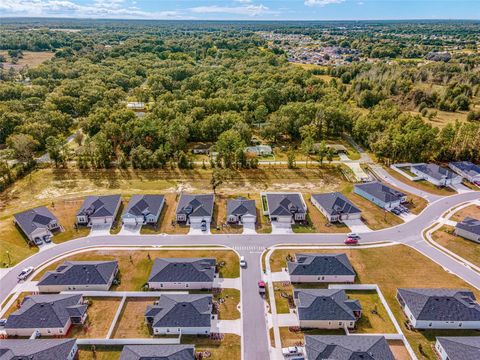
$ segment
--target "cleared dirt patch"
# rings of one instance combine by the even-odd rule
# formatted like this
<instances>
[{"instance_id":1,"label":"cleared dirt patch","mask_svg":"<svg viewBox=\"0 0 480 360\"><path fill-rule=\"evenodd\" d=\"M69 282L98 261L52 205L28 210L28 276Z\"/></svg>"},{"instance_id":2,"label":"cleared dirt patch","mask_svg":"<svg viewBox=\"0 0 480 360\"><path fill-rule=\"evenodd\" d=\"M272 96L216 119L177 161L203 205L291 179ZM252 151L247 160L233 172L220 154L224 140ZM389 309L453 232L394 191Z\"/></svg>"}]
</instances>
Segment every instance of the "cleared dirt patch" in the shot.
<instances>
[{"instance_id":1,"label":"cleared dirt patch","mask_svg":"<svg viewBox=\"0 0 480 360\"><path fill-rule=\"evenodd\" d=\"M36 67L45 61L50 59L54 56L54 52L41 52L23 51L23 57L15 64L11 64L11 62L3 63L5 69L7 70L11 67L17 69L21 69L27 66L30 68ZM5 55L8 61L11 60L8 55L7 51L0 51L0 55Z\"/></svg>"},{"instance_id":2,"label":"cleared dirt patch","mask_svg":"<svg viewBox=\"0 0 480 360\"><path fill-rule=\"evenodd\" d=\"M114 338L146 338L151 337L150 331L145 321L144 314L148 305L152 305L157 298L151 297L153 298L129 298L126 300L113 335Z\"/></svg>"}]
</instances>

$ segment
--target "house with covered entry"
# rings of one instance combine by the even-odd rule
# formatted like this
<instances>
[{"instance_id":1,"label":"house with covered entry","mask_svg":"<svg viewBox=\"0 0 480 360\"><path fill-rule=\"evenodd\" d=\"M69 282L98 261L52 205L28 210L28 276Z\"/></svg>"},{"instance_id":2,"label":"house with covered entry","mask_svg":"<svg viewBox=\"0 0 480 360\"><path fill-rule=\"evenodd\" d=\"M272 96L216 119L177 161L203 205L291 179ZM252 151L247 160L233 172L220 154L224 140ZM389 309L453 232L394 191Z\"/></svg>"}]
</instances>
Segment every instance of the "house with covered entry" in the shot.
<instances>
[{"instance_id":1,"label":"house with covered entry","mask_svg":"<svg viewBox=\"0 0 480 360\"><path fill-rule=\"evenodd\" d=\"M420 163L411 165L410 170L412 173L425 180L437 186L443 186L458 185L463 181L463 177L451 171L436 164L430 164Z\"/></svg>"},{"instance_id":2,"label":"house with covered entry","mask_svg":"<svg viewBox=\"0 0 480 360\"><path fill-rule=\"evenodd\" d=\"M229 199L227 202L227 221L228 223L241 225L246 224L255 224L256 222L257 216L255 200L251 200L241 197L235 199Z\"/></svg>"},{"instance_id":3,"label":"house with covered entry","mask_svg":"<svg viewBox=\"0 0 480 360\"><path fill-rule=\"evenodd\" d=\"M155 194L146 194L144 195L134 195L128 203L122 215L122 223L125 225L144 225L148 224L153 225L157 223L164 205L164 196Z\"/></svg>"},{"instance_id":4,"label":"house with covered entry","mask_svg":"<svg viewBox=\"0 0 480 360\"><path fill-rule=\"evenodd\" d=\"M154 305L149 305L145 313L145 318L148 325L152 327L153 333L156 335L182 334L187 335L209 335L211 332L212 310L213 310L212 295L202 294L162 294L159 299Z\"/></svg>"},{"instance_id":5,"label":"house with covered entry","mask_svg":"<svg viewBox=\"0 0 480 360\"><path fill-rule=\"evenodd\" d=\"M291 283L312 283L316 282L321 283L354 283L356 274L348 258L345 253L335 254L316 254L312 253L304 254L300 253L295 255L295 260L286 262Z\"/></svg>"},{"instance_id":6,"label":"house with covered entry","mask_svg":"<svg viewBox=\"0 0 480 360\"><path fill-rule=\"evenodd\" d=\"M35 332L42 336L63 336L67 334L71 326L75 324L83 324L87 317L87 305L83 303L83 298L82 294L51 294L47 295L33 295L25 297L19 309L8 316L5 327L5 331L8 336L18 336L29 337Z\"/></svg>"},{"instance_id":7,"label":"house with covered entry","mask_svg":"<svg viewBox=\"0 0 480 360\"><path fill-rule=\"evenodd\" d=\"M195 353L195 349L194 345L155 345L128 345L124 346L120 356L120 360L196 360Z\"/></svg>"},{"instance_id":8,"label":"house with covered entry","mask_svg":"<svg viewBox=\"0 0 480 360\"><path fill-rule=\"evenodd\" d=\"M208 289L212 289L214 280L217 274L216 267L216 259L212 258L156 258L147 282L149 289L190 289L195 290Z\"/></svg>"},{"instance_id":9,"label":"house with covered entry","mask_svg":"<svg viewBox=\"0 0 480 360\"><path fill-rule=\"evenodd\" d=\"M206 223L207 229L210 225L212 219L214 204L214 194L182 194L178 202L176 210L176 222L185 223L198 228L202 223Z\"/></svg>"},{"instance_id":10,"label":"house with covered entry","mask_svg":"<svg viewBox=\"0 0 480 360\"><path fill-rule=\"evenodd\" d=\"M435 350L440 360L476 360L480 359L480 336L451 336L447 337L436 337Z\"/></svg>"},{"instance_id":11,"label":"house with covered entry","mask_svg":"<svg viewBox=\"0 0 480 360\"><path fill-rule=\"evenodd\" d=\"M58 220L54 214L44 206L34 208L20 213L14 214L14 222L22 231L28 239L29 241L33 242L37 239L43 240L46 237L51 237L55 231L61 230Z\"/></svg>"},{"instance_id":12,"label":"house with covered entry","mask_svg":"<svg viewBox=\"0 0 480 360\"><path fill-rule=\"evenodd\" d=\"M359 195L372 202L378 206L384 209L389 210L394 208L407 201L407 195L402 192L392 188L382 183L377 181L370 182L361 184L354 184L354 193Z\"/></svg>"},{"instance_id":13,"label":"house with covered entry","mask_svg":"<svg viewBox=\"0 0 480 360\"><path fill-rule=\"evenodd\" d=\"M299 193L284 193L269 192L261 194L263 205L264 215L268 215L271 222L283 223L290 224L299 221L305 221L306 219L307 207L301 194Z\"/></svg>"},{"instance_id":14,"label":"house with covered entry","mask_svg":"<svg viewBox=\"0 0 480 360\"><path fill-rule=\"evenodd\" d=\"M449 163L449 167L458 174L470 182L475 184L480 185L480 166L468 161L461 161L457 162L453 162Z\"/></svg>"},{"instance_id":15,"label":"house with covered entry","mask_svg":"<svg viewBox=\"0 0 480 360\"><path fill-rule=\"evenodd\" d=\"M474 295L470 290L460 289L434 288L399 288L397 291L397 298L402 308L412 327L418 329L480 329L480 307Z\"/></svg>"},{"instance_id":16,"label":"house with covered entry","mask_svg":"<svg viewBox=\"0 0 480 360\"><path fill-rule=\"evenodd\" d=\"M41 293L49 293L67 291L108 291L110 288L118 272L118 261L67 261L60 265L53 271L47 271L36 285Z\"/></svg>"},{"instance_id":17,"label":"house with covered entry","mask_svg":"<svg viewBox=\"0 0 480 360\"><path fill-rule=\"evenodd\" d=\"M361 218L361 210L356 206L340 192L331 192L333 193L312 194L311 201L327 219L330 222L342 222L346 220L353 220Z\"/></svg>"},{"instance_id":18,"label":"house with covered entry","mask_svg":"<svg viewBox=\"0 0 480 360\"><path fill-rule=\"evenodd\" d=\"M105 196L87 196L77 214L77 224L91 227L95 225L112 225L114 222L121 204L121 199L120 195L107 195Z\"/></svg>"},{"instance_id":19,"label":"house with covered entry","mask_svg":"<svg viewBox=\"0 0 480 360\"><path fill-rule=\"evenodd\" d=\"M60 360L72 360L77 358L78 348L75 339L2 339L0 342L0 360L49 360L53 359Z\"/></svg>"},{"instance_id":20,"label":"house with covered entry","mask_svg":"<svg viewBox=\"0 0 480 360\"><path fill-rule=\"evenodd\" d=\"M456 235L475 242L480 243L480 220L475 219L470 217L466 217L461 221L456 224L454 233Z\"/></svg>"},{"instance_id":21,"label":"house with covered entry","mask_svg":"<svg viewBox=\"0 0 480 360\"><path fill-rule=\"evenodd\" d=\"M300 327L305 328L332 329L354 328L357 321L361 316L361 307L358 300L352 300L347 297L345 290L341 289L294 289L294 298L297 309L297 313Z\"/></svg>"}]
</instances>

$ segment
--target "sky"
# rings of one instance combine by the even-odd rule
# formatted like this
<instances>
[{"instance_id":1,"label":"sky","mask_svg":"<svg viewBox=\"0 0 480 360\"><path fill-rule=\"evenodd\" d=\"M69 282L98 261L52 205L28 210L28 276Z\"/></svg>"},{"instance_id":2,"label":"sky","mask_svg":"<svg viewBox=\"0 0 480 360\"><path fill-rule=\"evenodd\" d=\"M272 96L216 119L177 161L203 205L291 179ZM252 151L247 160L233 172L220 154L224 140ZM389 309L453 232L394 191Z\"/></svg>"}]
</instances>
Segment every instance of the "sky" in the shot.
<instances>
[{"instance_id":1,"label":"sky","mask_svg":"<svg viewBox=\"0 0 480 360\"><path fill-rule=\"evenodd\" d=\"M120 19L167 19L224 20L336 20L421 19L480 19L480 0L109 0L0 0L0 17L54 17Z\"/></svg>"}]
</instances>

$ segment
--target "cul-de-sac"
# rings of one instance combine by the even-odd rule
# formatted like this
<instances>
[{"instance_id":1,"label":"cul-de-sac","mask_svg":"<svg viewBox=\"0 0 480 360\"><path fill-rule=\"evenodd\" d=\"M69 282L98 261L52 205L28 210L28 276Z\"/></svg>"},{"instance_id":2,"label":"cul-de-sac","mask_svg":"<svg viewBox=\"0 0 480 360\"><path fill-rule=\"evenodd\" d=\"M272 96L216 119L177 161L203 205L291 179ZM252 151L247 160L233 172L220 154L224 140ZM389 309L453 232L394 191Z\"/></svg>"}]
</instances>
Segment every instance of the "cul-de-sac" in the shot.
<instances>
[{"instance_id":1,"label":"cul-de-sac","mask_svg":"<svg viewBox=\"0 0 480 360\"><path fill-rule=\"evenodd\" d=\"M0 360L480 360L480 23L476 21L278 21L266 15L296 13L252 0L193 7L177 2L173 11L160 1L143 10L143 2L70 1L0 3ZM300 1L304 16L321 16L334 9L371 6L347 1ZM175 10L181 18L163 19ZM421 11L413 2L403 6Z\"/></svg>"}]
</instances>

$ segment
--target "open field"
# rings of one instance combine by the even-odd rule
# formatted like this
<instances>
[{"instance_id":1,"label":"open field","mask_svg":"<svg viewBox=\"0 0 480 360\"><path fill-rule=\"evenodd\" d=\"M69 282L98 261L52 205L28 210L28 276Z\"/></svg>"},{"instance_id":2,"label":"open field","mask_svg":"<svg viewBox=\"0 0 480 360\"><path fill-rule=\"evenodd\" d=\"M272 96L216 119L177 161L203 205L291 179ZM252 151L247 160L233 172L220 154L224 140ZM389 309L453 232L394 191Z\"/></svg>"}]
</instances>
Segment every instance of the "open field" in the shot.
<instances>
[{"instance_id":1,"label":"open field","mask_svg":"<svg viewBox=\"0 0 480 360\"><path fill-rule=\"evenodd\" d=\"M220 293L214 295L214 301L219 302L218 308L219 316L219 320L234 320L240 318L240 313L238 310L238 306L240 302L240 292L238 289L227 288L223 289L222 288Z\"/></svg>"},{"instance_id":2,"label":"open field","mask_svg":"<svg viewBox=\"0 0 480 360\"><path fill-rule=\"evenodd\" d=\"M448 187L440 188L424 180L416 181L412 181L403 176L397 172L391 169L386 167L386 171L393 177L407 184L425 192L438 195L446 196L455 194L457 192L452 189Z\"/></svg>"},{"instance_id":3,"label":"open field","mask_svg":"<svg viewBox=\"0 0 480 360\"><path fill-rule=\"evenodd\" d=\"M449 124L455 123L457 121L462 122L466 122L468 113L467 111L462 111L450 112L438 110L439 109L428 108L429 113L436 111L437 112L437 116L430 120L428 117L422 117L424 121L432 125L441 129L442 128ZM417 111L410 111L414 115L422 115Z\"/></svg>"},{"instance_id":4,"label":"open field","mask_svg":"<svg viewBox=\"0 0 480 360\"><path fill-rule=\"evenodd\" d=\"M476 219L480 219L480 206L478 205L472 205L465 207L454 213L450 219L458 222L462 221L465 217L471 217Z\"/></svg>"},{"instance_id":5,"label":"open field","mask_svg":"<svg viewBox=\"0 0 480 360\"><path fill-rule=\"evenodd\" d=\"M30 68L36 67L45 61L50 59L54 56L54 52L43 52L23 51L23 58L18 60L17 64L10 64L11 59L8 55L7 51L0 51L0 55L6 55L8 62L3 64L5 69L9 69L11 67L18 69L24 68L26 65Z\"/></svg>"},{"instance_id":6,"label":"open field","mask_svg":"<svg viewBox=\"0 0 480 360\"><path fill-rule=\"evenodd\" d=\"M238 257L234 251L224 250L191 250L167 250L147 251L149 250L133 251L122 250L116 251L94 251L77 254L53 263L40 272L35 278L37 280L48 270L53 270L59 265L67 260L80 261L80 260L87 261L117 260L119 263L119 275L120 283L115 290L122 291L137 291L142 290L148 279L155 257L179 258L184 257L213 257L217 259L217 263L223 262L226 264L219 268L221 277L239 277L239 261Z\"/></svg>"},{"instance_id":7,"label":"open field","mask_svg":"<svg viewBox=\"0 0 480 360\"><path fill-rule=\"evenodd\" d=\"M68 337L75 338L105 338L107 334L116 312L120 303L120 298L102 298L97 297L93 298L87 298L90 302L87 312L88 315L84 325L73 325L68 334Z\"/></svg>"},{"instance_id":8,"label":"open field","mask_svg":"<svg viewBox=\"0 0 480 360\"><path fill-rule=\"evenodd\" d=\"M92 346L80 346L78 354L78 360L119 360L122 349L121 345L118 347L112 346L95 346L93 351Z\"/></svg>"},{"instance_id":9,"label":"open field","mask_svg":"<svg viewBox=\"0 0 480 360\"><path fill-rule=\"evenodd\" d=\"M129 339L134 338L146 338L151 337L150 331L145 322L144 314L148 305L152 305L152 303L159 298L129 298L126 300L115 329L113 333L113 338L125 338Z\"/></svg>"},{"instance_id":10,"label":"open field","mask_svg":"<svg viewBox=\"0 0 480 360\"><path fill-rule=\"evenodd\" d=\"M182 336L182 344L194 344L196 352L200 352L207 351L211 353L211 357L207 359L214 360L241 360L241 340L240 336L232 334L225 334L223 340L213 340L205 337L195 336Z\"/></svg>"},{"instance_id":11,"label":"open field","mask_svg":"<svg viewBox=\"0 0 480 360\"><path fill-rule=\"evenodd\" d=\"M346 249L342 252L346 253L357 273L357 283L372 284L378 284L396 318L403 330L419 359L433 359L434 355L431 346L434 339L433 333L444 334L436 331L424 332L408 330L404 325L406 319L396 299L397 288L408 287L429 287L464 288L471 289L478 299L480 296L480 292L456 276L446 272L438 265L409 247L402 245L397 245L382 248L362 249ZM272 271L279 271L286 265L285 258L288 254L293 255L296 250L276 250L270 260ZM301 252L338 253L339 250L303 250ZM420 345L427 356L421 355L419 349ZM474 332L465 332L466 335Z\"/></svg>"},{"instance_id":12,"label":"open field","mask_svg":"<svg viewBox=\"0 0 480 360\"><path fill-rule=\"evenodd\" d=\"M468 261L480 267L480 244L474 242L463 238L454 234L454 227L445 225L438 230L432 233L432 237L435 242L444 247Z\"/></svg>"}]
</instances>

